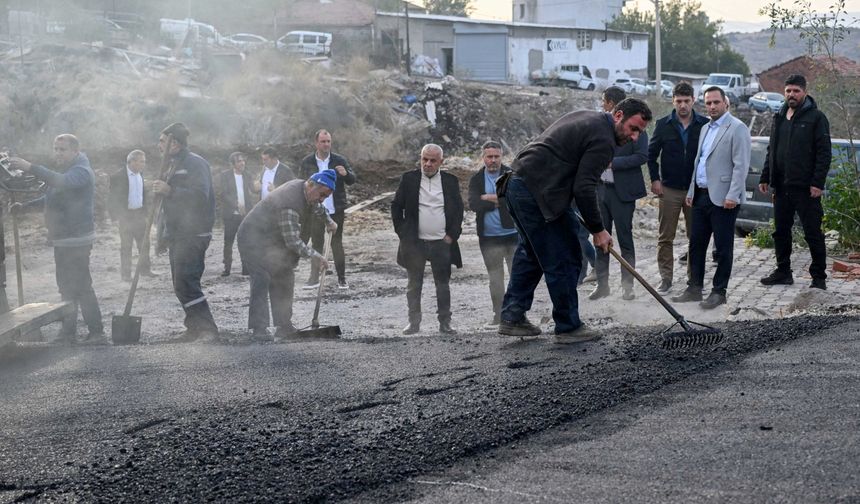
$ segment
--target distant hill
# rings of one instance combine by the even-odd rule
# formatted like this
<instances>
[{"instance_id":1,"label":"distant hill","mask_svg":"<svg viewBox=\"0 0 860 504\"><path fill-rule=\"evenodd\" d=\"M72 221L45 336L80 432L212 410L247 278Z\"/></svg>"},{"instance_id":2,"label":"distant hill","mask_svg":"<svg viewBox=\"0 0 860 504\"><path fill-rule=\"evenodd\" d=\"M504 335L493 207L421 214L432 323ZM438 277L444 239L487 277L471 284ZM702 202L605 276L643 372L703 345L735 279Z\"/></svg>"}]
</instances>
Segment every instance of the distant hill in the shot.
<instances>
[{"instance_id":1,"label":"distant hill","mask_svg":"<svg viewBox=\"0 0 860 504\"><path fill-rule=\"evenodd\" d=\"M798 32L793 30L777 32L774 47L769 47L771 32L767 30L750 33L727 33L725 37L733 50L743 55L752 72L756 73L809 52L808 41L801 39ZM854 28L838 46L837 54L851 59L860 62L860 29Z\"/></svg>"}]
</instances>

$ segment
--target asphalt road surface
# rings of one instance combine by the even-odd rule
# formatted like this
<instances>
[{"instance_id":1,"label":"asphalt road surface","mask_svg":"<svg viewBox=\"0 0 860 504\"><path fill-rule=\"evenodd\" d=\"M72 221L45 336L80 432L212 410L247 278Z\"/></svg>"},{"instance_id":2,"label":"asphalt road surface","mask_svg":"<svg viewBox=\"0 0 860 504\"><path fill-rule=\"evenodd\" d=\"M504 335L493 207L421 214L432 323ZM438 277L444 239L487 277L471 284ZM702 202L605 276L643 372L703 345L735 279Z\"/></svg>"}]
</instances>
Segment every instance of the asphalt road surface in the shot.
<instances>
[{"instance_id":1,"label":"asphalt road surface","mask_svg":"<svg viewBox=\"0 0 860 504\"><path fill-rule=\"evenodd\" d=\"M264 345L158 344L133 347L45 347L37 345L3 350L0 360L0 498L8 501L139 502L308 502L350 500L362 502L860 502L856 462L860 459L860 389L858 385L860 322L847 316L806 316L769 321L726 324L724 344L712 349L665 352L641 329L617 329L596 344L557 346L548 338L504 339L489 332L455 337L303 342Z\"/></svg>"}]
</instances>

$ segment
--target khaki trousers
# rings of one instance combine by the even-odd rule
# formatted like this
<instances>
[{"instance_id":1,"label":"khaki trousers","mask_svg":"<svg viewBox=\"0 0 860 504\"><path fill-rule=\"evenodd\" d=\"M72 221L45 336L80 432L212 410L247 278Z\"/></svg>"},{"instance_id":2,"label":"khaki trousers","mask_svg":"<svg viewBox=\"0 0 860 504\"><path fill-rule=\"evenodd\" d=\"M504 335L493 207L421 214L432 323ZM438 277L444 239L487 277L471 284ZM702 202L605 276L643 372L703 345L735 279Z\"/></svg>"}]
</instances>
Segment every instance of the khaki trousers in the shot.
<instances>
[{"instance_id":1,"label":"khaki trousers","mask_svg":"<svg viewBox=\"0 0 860 504\"><path fill-rule=\"evenodd\" d=\"M662 280L672 281L674 264L673 245L681 212L683 212L687 237L691 235L691 208L684 206L686 191L670 188L663 186L664 193L659 202L659 210L658 214L659 230L657 252L657 261Z\"/></svg>"}]
</instances>

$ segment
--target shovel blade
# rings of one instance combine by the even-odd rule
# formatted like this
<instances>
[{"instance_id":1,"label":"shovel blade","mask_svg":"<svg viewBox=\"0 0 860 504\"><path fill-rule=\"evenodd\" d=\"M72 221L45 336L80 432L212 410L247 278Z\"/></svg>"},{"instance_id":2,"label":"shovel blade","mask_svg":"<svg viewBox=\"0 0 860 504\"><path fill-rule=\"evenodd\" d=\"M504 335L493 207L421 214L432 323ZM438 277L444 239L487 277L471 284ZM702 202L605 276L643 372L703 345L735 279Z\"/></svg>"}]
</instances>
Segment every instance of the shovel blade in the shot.
<instances>
[{"instance_id":1,"label":"shovel blade","mask_svg":"<svg viewBox=\"0 0 860 504\"><path fill-rule=\"evenodd\" d=\"M140 340L141 332L142 317L121 315L115 315L112 319L112 340L115 345L137 344Z\"/></svg>"}]
</instances>

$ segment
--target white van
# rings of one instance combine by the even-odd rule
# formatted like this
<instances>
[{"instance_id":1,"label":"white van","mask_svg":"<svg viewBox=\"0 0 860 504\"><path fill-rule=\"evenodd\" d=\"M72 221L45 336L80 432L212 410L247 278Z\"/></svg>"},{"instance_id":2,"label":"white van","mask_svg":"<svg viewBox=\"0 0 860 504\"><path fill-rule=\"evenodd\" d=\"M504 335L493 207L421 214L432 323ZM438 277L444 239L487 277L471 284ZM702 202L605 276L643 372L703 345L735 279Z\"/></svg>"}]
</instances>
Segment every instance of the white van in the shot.
<instances>
[{"instance_id":1,"label":"white van","mask_svg":"<svg viewBox=\"0 0 860 504\"><path fill-rule=\"evenodd\" d=\"M221 36L214 26L196 21L192 19L174 19L162 18L160 21L160 31L162 38L170 41L174 43L182 43L191 32L192 40L202 42L211 45L219 45L221 42Z\"/></svg>"},{"instance_id":2,"label":"white van","mask_svg":"<svg viewBox=\"0 0 860 504\"><path fill-rule=\"evenodd\" d=\"M330 33L303 31L291 31L277 40L276 46L280 50L287 52L300 54L308 56L331 56L331 48L332 34Z\"/></svg>"}]
</instances>

